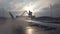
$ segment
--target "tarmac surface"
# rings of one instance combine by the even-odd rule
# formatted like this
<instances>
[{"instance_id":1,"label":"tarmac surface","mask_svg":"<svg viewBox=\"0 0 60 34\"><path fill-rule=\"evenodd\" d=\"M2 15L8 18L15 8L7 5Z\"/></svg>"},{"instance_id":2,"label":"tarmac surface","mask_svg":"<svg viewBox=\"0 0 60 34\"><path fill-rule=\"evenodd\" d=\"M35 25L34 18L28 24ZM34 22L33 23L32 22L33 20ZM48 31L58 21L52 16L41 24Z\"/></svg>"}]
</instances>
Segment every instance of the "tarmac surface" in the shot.
<instances>
[{"instance_id":1,"label":"tarmac surface","mask_svg":"<svg viewBox=\"0 0 60 34\"><path fill-rule=\"evenodd\" d=\"M21 18L11 19L0 19L0 34L60 34L60 28L58 28L55 30L44 30L44 27L43 29L39 27L34 26L30 26L28 22L25 20L30 20L23 17L19 17Z\"/></svg>"}]
</instances>

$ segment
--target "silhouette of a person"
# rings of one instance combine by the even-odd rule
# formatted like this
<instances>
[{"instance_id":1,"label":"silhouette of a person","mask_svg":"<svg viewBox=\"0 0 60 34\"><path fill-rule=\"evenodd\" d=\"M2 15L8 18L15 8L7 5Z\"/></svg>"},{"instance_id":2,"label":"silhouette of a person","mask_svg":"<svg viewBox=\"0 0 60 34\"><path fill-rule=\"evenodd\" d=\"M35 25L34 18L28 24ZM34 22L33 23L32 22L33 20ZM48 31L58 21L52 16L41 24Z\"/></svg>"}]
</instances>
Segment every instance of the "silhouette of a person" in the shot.
<instances>
[{"instance_id":1,"label":"silhouette of a person","mask_svg":"<svg viewBox=\"0 0 60 34\"><path fill-rule=\"evenodd\" d=\"M29 17L32 18L32 13L29 9Z\"/></svg>"}]
</instances>

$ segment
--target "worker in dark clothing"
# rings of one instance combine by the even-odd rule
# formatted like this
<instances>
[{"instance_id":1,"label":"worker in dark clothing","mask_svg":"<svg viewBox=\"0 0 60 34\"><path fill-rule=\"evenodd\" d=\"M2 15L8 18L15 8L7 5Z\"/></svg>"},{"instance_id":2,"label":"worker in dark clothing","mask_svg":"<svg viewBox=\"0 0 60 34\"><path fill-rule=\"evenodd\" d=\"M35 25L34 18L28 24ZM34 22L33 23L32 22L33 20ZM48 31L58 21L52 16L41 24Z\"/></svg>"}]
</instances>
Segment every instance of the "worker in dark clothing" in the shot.
<instances>
[{"instance_id":1,"label":"worker in dark clothing","mask_svg":"<svg viewBox=\"0 0 60 34\"><path fill-rule=\"evenodd\" d=\"M29 9L29 14L28 14L31 19L32 17L32 13Z\"/></svg>"}]
</instances>

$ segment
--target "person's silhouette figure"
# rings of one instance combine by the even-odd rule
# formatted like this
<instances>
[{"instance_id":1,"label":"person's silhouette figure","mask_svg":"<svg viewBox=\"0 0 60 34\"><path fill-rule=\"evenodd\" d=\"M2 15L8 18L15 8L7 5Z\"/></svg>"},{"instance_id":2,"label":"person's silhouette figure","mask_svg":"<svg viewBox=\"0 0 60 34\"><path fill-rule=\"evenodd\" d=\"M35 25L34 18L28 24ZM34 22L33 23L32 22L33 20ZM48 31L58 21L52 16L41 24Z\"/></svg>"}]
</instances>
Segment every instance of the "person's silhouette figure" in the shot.
<instances>
[{"instance_id":1,"label":"person's silhouette figure","mask_svg":"<svg viewBox=\"0 0 60 34\"><path fill-rule=\"evenodd\" d=\"M29 17L32 18L32 13L29 9Z\"/></svg>"}]
</instances>

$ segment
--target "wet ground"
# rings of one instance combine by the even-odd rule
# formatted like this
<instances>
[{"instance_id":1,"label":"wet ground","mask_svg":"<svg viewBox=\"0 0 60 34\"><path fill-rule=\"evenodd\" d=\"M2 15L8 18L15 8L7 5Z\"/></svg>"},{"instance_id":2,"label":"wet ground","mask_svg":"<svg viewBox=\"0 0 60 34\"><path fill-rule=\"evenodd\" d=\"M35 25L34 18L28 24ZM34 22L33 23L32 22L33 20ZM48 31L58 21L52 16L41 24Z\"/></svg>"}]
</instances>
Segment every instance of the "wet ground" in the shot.
<instances>
[{"instance_id":1,"label":"wet ground","mask_svg":"<svg viewBox=\"0 0 60 34\"><path fill-rule=\"evenodd\" d=\"M34 26L30 26L28 22L26 21L27 19L23 17L19 17L21 18L12 19L8 18L10 19L0 19L0 34L60 34L60 28L58 28L55 30L44 30L44 28L42 28Z\"/></svg>"}]
</instances>

